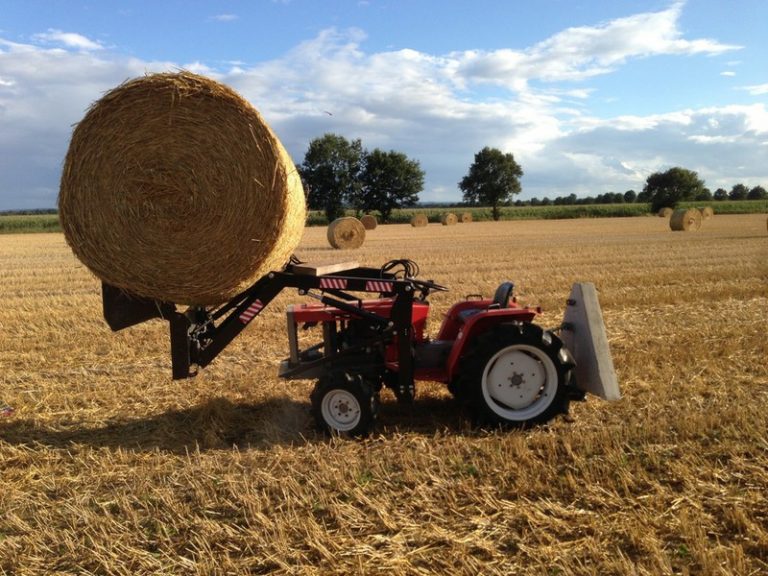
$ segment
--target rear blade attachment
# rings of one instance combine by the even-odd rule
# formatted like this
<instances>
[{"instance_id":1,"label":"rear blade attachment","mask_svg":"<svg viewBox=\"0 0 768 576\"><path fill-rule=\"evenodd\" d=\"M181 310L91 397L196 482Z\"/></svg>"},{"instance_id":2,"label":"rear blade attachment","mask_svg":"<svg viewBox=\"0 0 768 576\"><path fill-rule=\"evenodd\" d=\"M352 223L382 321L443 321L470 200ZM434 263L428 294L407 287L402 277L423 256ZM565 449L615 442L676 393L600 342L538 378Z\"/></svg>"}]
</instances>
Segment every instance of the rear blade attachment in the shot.
<instances>
[{"instance_id":1,"label":"rear blade attachment","mask_svg":"<svg viewBox=\"0 0 768 576\"><path fill-rule=\"evenodd\" d=\"M572 288L564 314L561 339L576 361L575 375L578 388L609 401L619 400L621 396L619 385L615 371L596 288L593 283L575 283Z\"/></svg>"}]
</instances>

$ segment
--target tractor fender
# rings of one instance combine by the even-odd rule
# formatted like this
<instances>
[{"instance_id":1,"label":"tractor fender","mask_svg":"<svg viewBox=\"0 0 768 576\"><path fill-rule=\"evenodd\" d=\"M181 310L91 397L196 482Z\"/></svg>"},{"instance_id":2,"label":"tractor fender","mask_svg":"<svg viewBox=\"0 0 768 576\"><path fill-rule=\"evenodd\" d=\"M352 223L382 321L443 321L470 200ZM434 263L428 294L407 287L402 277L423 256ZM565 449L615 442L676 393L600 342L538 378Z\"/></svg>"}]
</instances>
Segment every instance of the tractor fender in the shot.
<instances>
[{"instance_id":1,"label":"tractor fender","mask_svg":"<svg viewBox=\"0 0 768 576\"><path fill-rule=\"evenodd\" d=\"M449 383L455 378L457 372L460 368L461 360L467 351L471 349L471 345L479 336L500 325L523 322L530 323L536 315L536 311L526 308L511 308L507 309L492 309L481 312L469 317L459 331L447 360L446 370Z\"/></svg>"}]
</instances>

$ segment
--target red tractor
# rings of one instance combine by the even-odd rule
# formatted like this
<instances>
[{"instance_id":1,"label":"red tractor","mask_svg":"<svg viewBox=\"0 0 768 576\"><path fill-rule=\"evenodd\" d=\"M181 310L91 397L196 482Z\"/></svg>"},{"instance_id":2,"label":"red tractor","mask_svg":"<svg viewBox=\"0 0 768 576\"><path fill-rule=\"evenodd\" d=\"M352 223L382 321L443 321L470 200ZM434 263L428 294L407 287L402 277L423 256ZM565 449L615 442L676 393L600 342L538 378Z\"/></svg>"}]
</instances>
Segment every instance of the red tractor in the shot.
<instances>
[{"instance_id":1,"label":"red tractor","mask_svg":"<svg viewBox=\"0 0 768 576\"><path fill-rule=\"evenodd\" d=\"M575 284L559 332L544 329L533 322L539 311L517 305L512 282L501 282L493 298L469 297L451 306L434 340L426 335L430 293L447 289L433 282L417 279L418 269L411 260L394 260L379 268L360 267L355 263L313 266L293 260L283 270L270 273L229 302L217 308L191 307L180 313L174 304L138 297L103 284L104 317L114 331L160 316L170 323L172 367L174 379L194 376L199 368L207 365L285 288L297 288L300 295L314 298L317 302L289 306L287 312L289 355L280 365L279 376L284 379L316 379L311 398L311 410L320 428L353 436L367 434L376 419L380 392L384 386L392 389L399 402L410 403L415 397L415 381L443 381L480 424L521 426L543 423L568 410L570 400L582 400L589 391L611 401L620 396L593 285ZM322 331L322 339L302 349L299 332L315 327ZM375 298L362 299L360 294L376 294Z\"/></svg>"}]
</instances>

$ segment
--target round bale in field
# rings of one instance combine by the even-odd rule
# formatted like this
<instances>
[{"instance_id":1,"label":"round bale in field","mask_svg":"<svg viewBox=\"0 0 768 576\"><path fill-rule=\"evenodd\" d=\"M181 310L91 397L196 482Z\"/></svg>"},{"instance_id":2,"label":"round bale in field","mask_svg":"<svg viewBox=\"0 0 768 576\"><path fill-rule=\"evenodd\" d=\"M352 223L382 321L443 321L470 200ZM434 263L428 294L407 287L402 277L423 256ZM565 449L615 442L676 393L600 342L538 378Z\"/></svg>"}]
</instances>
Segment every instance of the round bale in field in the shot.
<instances>
[{"instance_id":1,"label":"round bale in field","mask_svg":"<svg viewBox=\"0 0 768 576\"><path fill-rule=\"evenodd\" d=\"M412 216L410 223L412 227L426 227L428 224L428 219L426 215L422 213L417 213Z\"/></svg>"},{"instance_id":2,"label":"round bale in field","mask_svg":"<svg viewBox=\"0 0 768 576\"><path fill-rule=\"evenodd\" d=\"M459 222L464 223L469 223L473 221L473 217L471 212L465 212L463 213L462 213L459 219Z\"/></svg>"},{"instance_id":3,"label":"round bale in field","mask_svg":"<svg viewBox=\"0 0 768 576\"><path fill-rule=\"evenodd\" d=\"M701 227L702 217L698 209L676 209L673 213L670 219L670 228L674 231L696 231Z\"/></svg>"},{"instance_id":4,"label":"round bale in field","mask_svg":"<svg viewBox=\"0 0 768 576\"><path fill-rule=\"evenodd\" d=\"M374 230L377 226L377 220L375 216L371 214L364 214L360 220L366 230Z\"/></svg>"},{"instance_id":5,"label":"round bale in field","mask_svg":"<svg viewBox=\"0 0 768 576\"><path fill-rule=\"evenodd\" d=\"M674 212L672 208L668 207L664 207L659 210L658 215L660 217L666 218L671 216Z\"/></svg>"},{"instance_id":6,"label":"round bale in field","mask_svg":"<svg viewBox=\"0 0 768 576\"><path fill-rule=\"evenodd\" d=\"M457 224L457 216L453 213L446 213L441 215L441 224L444 226L449 226Z\"/></svg>"},{"instance_id":7,"label":"round bale in field","mask_svg":"<svg viewBox=\"0 0 768 576\"><path fill-rule=\"evenodd\" d=\"M699 208L699 210L702 216L702 220L708 220L712 218L714 214L714 212L712 208L708 206L703 208Z\"/></svg>"},{"instance_id":8,"label":"round bale in field","mask_svg":"<svg viewBox=\"0 0 768 576\"><path fill-rule=\"evenodd\" d=\"M327 233L327 238L330 245L336 249L352 249L359 248L364 242L366 232L362 222L356 218L352 217L343 217L335 220L328 226Z\"/></svg>"},{"instance_id":9,"label":"round bale in field","mask_svg":"<svg viewBox=\"0 0 768 576\"><path fill-rule=\"evenodd\" d=\"M297 170L277 137L255 109L232 89L208 78L184 71L176 73L151 74L126 81L93 103L72 134L63 169L58 200L59 215L66 240L77 257L100 279L130 293L180 304L218 304L229 299L269 271L283 268L301 239L306 214L304 193Z\"/></svg>"}]
</instances>

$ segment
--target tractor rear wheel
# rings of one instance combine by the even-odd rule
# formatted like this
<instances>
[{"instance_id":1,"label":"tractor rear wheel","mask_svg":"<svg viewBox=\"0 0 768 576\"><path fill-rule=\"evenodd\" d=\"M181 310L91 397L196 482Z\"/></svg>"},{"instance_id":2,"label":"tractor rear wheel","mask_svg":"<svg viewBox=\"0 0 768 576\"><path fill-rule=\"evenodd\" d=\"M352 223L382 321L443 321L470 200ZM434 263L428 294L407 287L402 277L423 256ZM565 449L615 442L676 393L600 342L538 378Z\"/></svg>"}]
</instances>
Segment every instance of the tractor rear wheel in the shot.
<instances>
[{"instance_id":1,"label":"tractor rear wheel","mask_svg":"<svg viewBox=\"0 0 768 576\"><path fill-rule=\"evenodd\" d=\"M335 371L320 378L317 382L310 396L313 416L319 428L327 432L350 436L363 436L369 433L376 418L378 405L378 398L372 387L368 385L360 375L351 375L345 372Z\"/></svg>"},{"instance_id":2,"label":"tractor rear wheel","mask_svg":"<svg viewBox=\"0 0 768 576\"><path fill-rule=\"evenodd\" d=\"M464 401L476 421L481 424L524 426L547 422L560 413L567 413L569 401L568 388L572 363L566 354L561 353L563 344L555 335L534 324L522 323L502 325L479 337L468 355L455 388L460 399Z\"/></svg>"}]
</instances>

